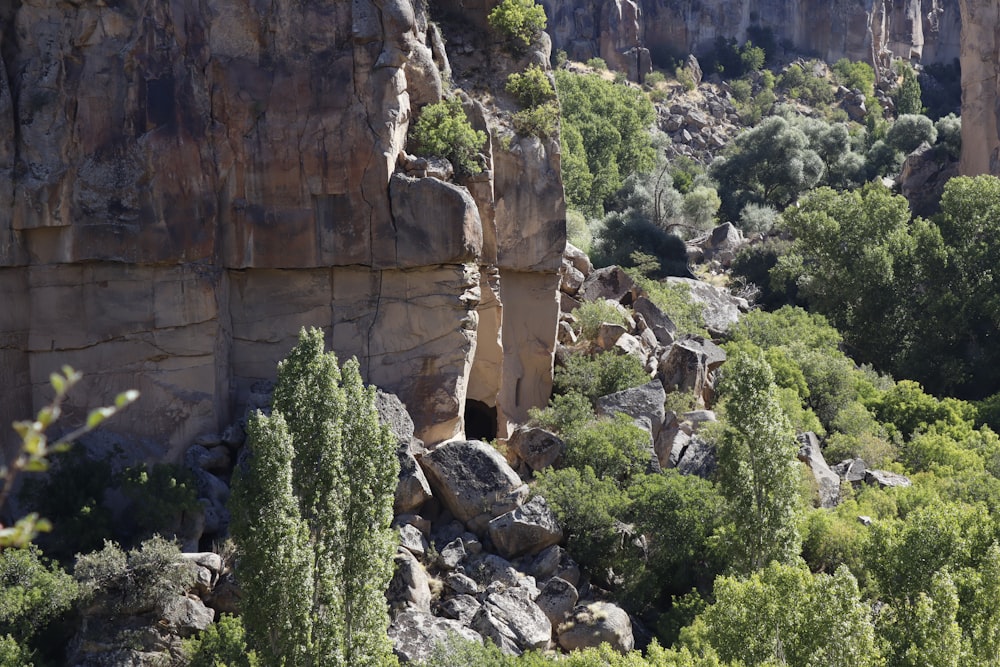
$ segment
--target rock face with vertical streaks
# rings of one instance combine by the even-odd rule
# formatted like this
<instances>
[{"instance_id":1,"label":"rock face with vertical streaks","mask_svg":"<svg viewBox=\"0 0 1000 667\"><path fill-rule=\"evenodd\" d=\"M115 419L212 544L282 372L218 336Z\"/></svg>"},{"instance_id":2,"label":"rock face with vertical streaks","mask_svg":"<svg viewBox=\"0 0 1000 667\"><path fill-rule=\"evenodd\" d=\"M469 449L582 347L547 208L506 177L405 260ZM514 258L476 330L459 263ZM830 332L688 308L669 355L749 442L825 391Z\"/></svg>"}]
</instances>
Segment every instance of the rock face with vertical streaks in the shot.
<instances>
[{"instance_id":1,"label":"rock face with vertical streaks","mask_svg":"<svg viewBox=\"0 0 1000 667\"><path fill-rule=\"evenodd\" d=\"M68 422L127 388L140 388L143 397L112 425L137 458L176 459L197 434L220 430L245 405L254 382L274 378L275 364L291 350L301 326L320 326L338 356L358 356L365 379L399 395L414 416L417 437L432 445L463 434L465 402L470 397L496 411L499 433L547 398L558 314L557 289L566 229L556 140L521 139L495 146L497 118L472 98L463 100L472 124L492 136L482 148L484 173L452 183L405 173L399 166L410 124L423 105L440 100L448 56L423 3L407 0L274 3L223 1L80 3L27 0L0 8L3 65L0 69L0 317L0 424L24 417L48 400L48 373L68 363L85 373L84 387L70 398ZM484 6L465 10L480 43L489 43Z\"/></svg>"},{"instance_id":2,"label":"rock face with vertical streaks","mask_svg":"<svg viewBox=\"0 0 1000 667\"><path fill-rule=\"evenodd\" d=\"M962 79L962 149L960 168L961 174L971 176L983 174L1000 175L1000 5L989 0L961 0L962 22L962 46L961 57Z\"/></svg>"}]
</instances>

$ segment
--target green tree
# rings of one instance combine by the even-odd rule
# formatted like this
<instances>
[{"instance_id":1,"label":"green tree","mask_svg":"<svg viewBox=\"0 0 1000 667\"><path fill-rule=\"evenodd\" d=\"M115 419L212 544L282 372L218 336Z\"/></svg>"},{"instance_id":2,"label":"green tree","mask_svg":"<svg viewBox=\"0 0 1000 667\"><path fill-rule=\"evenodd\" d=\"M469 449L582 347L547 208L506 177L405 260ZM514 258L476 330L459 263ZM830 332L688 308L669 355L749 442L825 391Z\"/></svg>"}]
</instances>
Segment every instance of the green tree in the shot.
<instances>
[{"instance_id":1,"label":"green tree","mask_svg":"<svg viewBox=\"0 0 1000 667\"><path fill-rule=\"evenodd\" d=\"M224 613L219 619L196 637L183 642L188 667L258 667L260 664L254 651L248 651L245 636L245 631L240 617Z\"/></svg>"},{"instance_id":2,"label":"green tree","mask_svg":"<svg viewBox=\"0 0 1000 667\"><path fill-rule=\"evenodd\" d=\"M315 329L300 332L299 343L279 366L271 417L257 413L249 423L248 440L253 456L234 484L233 533L242 553L238 574L257 594L247 593L244 616L248 639L266 664L311 665L384 665L395 663L386 631L389 616L383 594L390 577L395 538L389 526L398 467L394 443L387 429L379 424L374 404L374 388L362 385L357 362L352 359L339 368L335 354L323 352L323 332Z\"/></svg>"},{"instance_id":3,"label":"green tree","mask_svg":"<svg viewBox=\"0 0 1000 667\"><path fill-rule=\"evenodd\" d=\"M424 106L410 131L410 138L413 143L413 149L418 155L442 157L448 159L459 173L470 174L480 173L481 169L476 157L487 138L486 133L472 128L464 112L460 99L457 96Z\"/></svg>"},{"instance_id":4,"label":"green tree","mask_svg":"<svg viewBox=\"0 0 1000 667\"><path fill-rule=\"evenodd\" d=\"M725 401L726 427L718 446L720 485L734 529L729 536L733 552L733 561L737 568L747 572L760 569L772 561L787 562L799 554L800 540L798 529L799 480L798 445L779 403L772 370L759 352L739 356L727 362L720 389Z\"/></svg>"},{"instance_id":5,"label":"green tree","mask_svg":"<svg viewBox=\"0 0 1000 667\"><path fill-rule=\"evenodd\" d=\"M504 0L489 13L487 19L490 26L502 34L514 44L519 47L528 45L546 28L546 15L543 7L532 0Z\"/></svg>"},{"instance_id":6,"label":"green tree","mask_svg":"<svg viewBox=\"0 0 1000 667\"><path fill-rule=\"evenodd\" d=\"M921 99L921 88L916 73L910 65L897 61L897 67L900 71L902 79L897 89L891 94L898 114L920 114L923 110Z\"/></svg>"},{"instance_id":7,"label":"green tree","mask_svg":"<svg viewBox=\"0 0 1000 667\"><path fill-rule=\"evenodd\" d=\"M767 204L782 209L795 200L799 195L817 185L825 172L824 162L820 155L809 146L809 139L803 131L782 117L774 115L756 127L738 136L727 153L713 161L709 173L719 184L719 192L722 197L722 213L730 219L736 220L744 206L749 203Z\"/></svg>"}]
</instances>

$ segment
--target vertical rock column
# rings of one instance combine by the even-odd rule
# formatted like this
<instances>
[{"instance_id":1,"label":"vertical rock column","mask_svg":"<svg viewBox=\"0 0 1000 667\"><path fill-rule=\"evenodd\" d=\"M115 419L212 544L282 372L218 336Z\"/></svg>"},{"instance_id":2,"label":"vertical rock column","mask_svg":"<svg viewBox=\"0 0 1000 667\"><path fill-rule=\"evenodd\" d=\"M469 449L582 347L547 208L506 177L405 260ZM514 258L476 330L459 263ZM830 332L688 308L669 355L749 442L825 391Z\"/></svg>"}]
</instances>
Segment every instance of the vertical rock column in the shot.
<instances>
[{"instance_id":1,"label":"vertical rock column","mask_svg":"<svg viewBox=\"0 0 1000 667\"><path fill-rule=\"evenodd\" d=\"M962 87L962 148L960 170L963 175L1000 174L1000 5L994 0L961 0L962 27L961 52Z\"/></svg>"}]
</instances>

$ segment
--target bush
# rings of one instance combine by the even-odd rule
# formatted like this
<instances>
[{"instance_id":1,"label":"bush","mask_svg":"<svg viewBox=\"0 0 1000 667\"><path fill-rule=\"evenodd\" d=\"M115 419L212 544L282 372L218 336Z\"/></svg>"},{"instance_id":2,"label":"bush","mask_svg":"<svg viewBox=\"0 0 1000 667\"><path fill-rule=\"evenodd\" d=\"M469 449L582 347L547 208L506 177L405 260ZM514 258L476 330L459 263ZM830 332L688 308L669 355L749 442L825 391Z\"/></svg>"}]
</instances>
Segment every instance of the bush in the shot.
<instances>
[{"instance_id":1,"label":"bush","mask_svg":"<svg viewBox=\"0 0 1000 667\"><path fill-rule=\"evenodd\" d=\"M547 73L537 65L531 65L522 73L513 73L508 76L506 84L506 90L517 98L521 106L528 108L537 107L555 98L555 91Z\"/></svg>"},{"instance_id":2,"label":"bush","mask_svg":"<svg viewBox=\"0 0 1000 667\"><path fill-rule=\"evenodd\" d=\"M123 474L122 492L131 502L130 517L136 522L136 536L141 539L149 538L154 534L175 535L179 533L184 522L185 515L200 511L196 481L191 471L181 465L158 463L150 467L143 464L126 469Z\"/></svg>"},{"instance_id":3,"label":"bush","mask_svg":"<svg viewBox=\"0 0 1000 667\"><path fill-rule=\"evenodd\" d=\"M961 150L961 118L951 113L937 120L934 126L937 134L937 145L941 147L946 155L957 160L960 156Z\"/></svg>"},{"instance_id":4,"label":"bush","mask_svg":"<svg viewBox=\"0 0 1000 667\"><path fill-rule=\"evenodd\" d=\"M778 218L778 212L772 207L765 205L753 203L749 203L743 207L740 213L738 227L747 234L752 234L761 233L765 234L771 230Z\"/></svg>"},{"instance_id":5,"label":"bush","mask_svg":"<svg viewBox=\"0 0 1000 667\"><path fill-rule=\"evenodd\" d=\"M413 151L419 155L444 157L451 161L458 172L465 174L478 174L482 169L477 160L477 156L487 138L484 132L473 129L467 119L460 100L454 97L424 107L411 130L410 137L414 145Z\"/></svg>"},{"instance_id":6,"label":"bush","mask_svg":"<svg viewBox=\"0 0 1000 667\"><path fill-rule=\"evenodd\" d=\"M602 58L598 57L594 57L587 60L586 65L591 68L598 71L607 71L608 67L606 61Z\"/></svg>"},{"instance_id":7,"label":"bush","mask_svg":"<svg viewBox=\"0 0 1000 667\"><path fill-rule=\"evenodd\" d=\"M543 7L532 0L504 0L488 14L488 22L491 27L516 44L521 43L525 46L529 45L546 27L546 15Z\"/></svg>"},{"instance_id":8,"label":"bush","mask_svg":"<svg viewBox=\"0 0 1000 667\"><path fill-rule=\"evenodd\" d=\"M666 82L666 77L661 71L654 71L647 74L644 81L645 85L650 88L654 88Z\"/></svg>"},{"instance_id":9,"label":"bush","mask_svg":"<svg viewBox=\"0 0 1000 667\"><path fill-rule=\"evenodd\" d=\"M590 251L592 240L592 235L587 218L579 211L572 209L567 209L566 215L567 237L567 241L574 246L587 253Z\"/></svg>"},{"instance_id":10,"label":"bush","mask_svg":"<svg viewBox=\"0 0 1000 667\"><path fill-rule=\"evenodd\" d=\"M618 414L612 418L595 420L571 429L563 434L566 445L564 464L577 469L590 468L602 479L613 480L624 488L628 481L643 473L650 463L650 434L636 425L630 416Z\"/></svg>"},{"instance_id":11,"label":"bush","mask_svg":"<svg viewBox=\"0 0 1000 667\"><path fill-rule=\"evenodd\" d=\"M839 83L847 88L860 90L865 95L869 97L874 96L874 89L875 77L873 68L867 63L860 61L854 62L842 57L832 68Z\"/></svg>"},{"instance_id":12,"label":"bush","mask_svg":"<svg viewBox=\"0 0 1000 667\"><path fill-rule=\"evenodd\" d=\"M183 647L188 667L256 667L260 664L254 651L248 651L245 638L245 632L240 617L224 613L219 619L196 637L183 642Z\"/></svg>"},{"instance_id":13,"label":"bush","mask_svg":"<svg viewBox=\"0 0 1000 667\"><path fill-rule=\"evenodd\" d=\"M577 392L594 403L599 397L644 384L650 380L639 359L628 355L620 355L609 351L592 356L577 354L571 355L567 358L565 366L557 367L555 372L554 385L556 392L562 394Z\"/></svg>"},{"instance_id":14,"label":"bush","mask_svg":"<svg viewBox=\"0 0 1000 667\"><path fill-rule=\"evenodd\" d=\"M888 145L900 152L907 154L919 147L924 141L933 146L937 138L937 131L933 122L926 116L915 114L905 114L899 116L896 121L889 129L885 140Z\"/></svg>"},{"instance_id":15,"label":"bush","mask_svg":"<svg viewBox=\"0 0 1000 667\"><path fill-rule=\"evenodd\" d=\"M542 138L546 138L554 136L558 127L559 113L558 105L554 102L551 102L517 112L512 117L512 124L516 132L522 136L534 136Z\"/></svg>"},{"instance_id":16,"label":"bush","mask_svg":"<svg viewBox=\"0 0 1000 667\"><path fill-rule=\"evenodd\" d=\"M682 210L687 223L696 230L705 230L709 228L715 223L716 215L721 205L721 200L716 190L706 186L696 186L688 194L684 195Z\"/></svg>"},{"instance_id":17,"label":"bush","mask_svg":"<svg viewBox=\"0 0 1000 667\"><path fill-rule=\"evenodd\" d=\"M72 608L80 592L74 579L55 564L45 562L37 548L32 546L24 549L8 549L0 552L0 636L7 636L25 651L32 647L42 652L53 652L66 643L69 637L60 635L60 626ZM0 665L10 664L0 657Z\"/></svg>"},{"instance_id":18,"label":"bush","mask_svg":"<svg viewBox=\"0 0 1000 667\"><path fill-rule=\"evenodd\" d=\"M584 425L595 416L589 399L576 391L571 391L565 394L553 396L548 406L543 409L533 408L529 409L529 416L534 424L547 430L560 434L569 432Z\"/></svg>"},{"instance_id":19,"label":"bush","mask_svg":"<svg viewBox=\"0 0 1000 667\"><path fill-rule=\"evenodd\" d=\"M895 65L902 77L902 81L896 90L891 93L898 114L904 115L909 114L920 114L923 110L921 99L921 88L916 74L910 65L898 60Z\"/></svg>"},{"instance_id":20,"label":"bush","mask_svg":"<svg viewBox=\"0 0 1000 667\"><path fill-rule=\"evenodd\" d=\"M691 299L688 285L681 283L660 282L631 272L630 274L651 301L665 313L675 325L678 335L690 334L708 336L705 328L702 307Z\"/></svg>"},{"instance_id":21,"label":"bush","mask_svg":"<svg viewBox=\"0 0 1000 667\"><path fill-rule=\"evenodd\" d=\"M607 323L616 324L624 326L626 321L624 314L616 304L606 299L582 303L573 313L579 327L579 333L586 338L591 340L595 339L602 324Z\"/></svg>"}]
</instances>

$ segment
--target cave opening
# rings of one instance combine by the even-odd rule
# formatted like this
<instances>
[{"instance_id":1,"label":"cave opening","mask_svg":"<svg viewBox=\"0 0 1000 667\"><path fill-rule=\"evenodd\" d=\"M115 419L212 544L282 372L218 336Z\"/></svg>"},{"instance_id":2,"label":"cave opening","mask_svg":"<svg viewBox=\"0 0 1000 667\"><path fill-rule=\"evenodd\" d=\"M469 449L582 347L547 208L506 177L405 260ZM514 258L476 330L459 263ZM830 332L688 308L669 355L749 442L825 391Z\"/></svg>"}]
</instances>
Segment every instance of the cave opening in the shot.
<instances>
[{"instance_id":1,"label":"cave opening","mask_svg":"<svg viewBox=\"0 0 1000 667\"><path fill-rule=\"evenodd\" d=\"M497 410L495 406L491 407L480 401L468 398L465 403L465 428L466 438L470 440L476 440L491 441L497 437Z\"/></svg>"}]
</instances>

